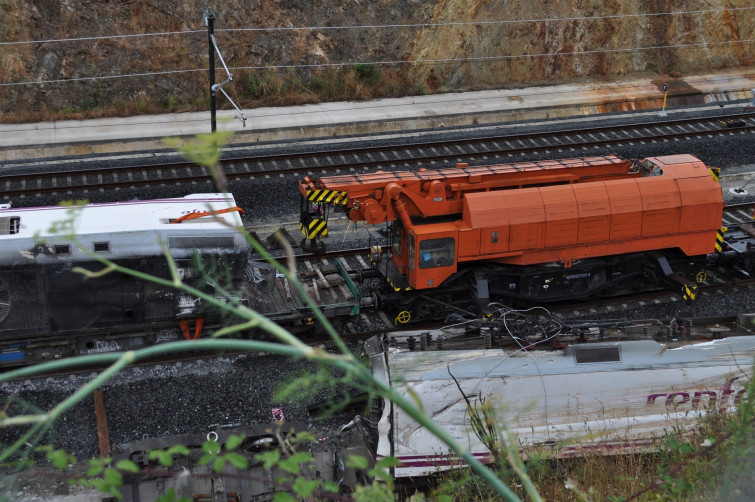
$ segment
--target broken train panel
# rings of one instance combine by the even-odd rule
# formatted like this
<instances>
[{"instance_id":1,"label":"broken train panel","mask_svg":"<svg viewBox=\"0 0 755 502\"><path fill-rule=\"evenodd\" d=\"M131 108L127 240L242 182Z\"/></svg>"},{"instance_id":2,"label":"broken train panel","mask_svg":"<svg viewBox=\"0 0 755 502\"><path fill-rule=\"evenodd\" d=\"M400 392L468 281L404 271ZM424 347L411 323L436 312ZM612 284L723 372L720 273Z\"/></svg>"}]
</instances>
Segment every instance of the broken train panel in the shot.
<instances>
[{"instance_id":1,"label":"broken train panel","mask_svg":"<svg viewBox=\"0 0 755 502\"><path fill-rule=\"evenodd\" d=\"M250 261L247 265L245 273L244 295L252 309L295 333L314 330L319 331L320 327L313 310L301 296L292 282L268 263L259 261ZM361 297L359 290L351 278L349 265L337 258L331 259L322 258L315 260L300 259L296 261L297 277L307 295L329 320L336 325L359 314Z\"/></svg>"},{"instance_id":2,"label":"broken train panel","mask_svg":"<svg viewBox=\"0 0 755 502\"><path fill-rule=\"evenodd\" d=\"M331 426L314 426L310 423L281 421L243 426L239 424L212 425L206 434L190 434L145 438L114 446L112 453L115 461L130 460L138 466L141 472L127 477L121 490L125 502L156 499L172 489L177 497L187 497L193 500L226 500L258 502L274 500L277 492L287 492L293 495L291 485L292 477L336 484L341 492L353 491L364 478L364 471L345 467L349 457L353 455L369 458L370 452L364 429L358 419L336 429ZM226 463L221 473L214 471L213 462L200 466L199 459L206 453L205 446L208 441L214 442L224 452L231 435L243 438L233 451L247 460L246 468ZM256 456L279 449L282 461L295 453L309 453L312 462L303 462L297 476L277 465L268 466ZM188 455L173 455L173 464L167 468L160 466L158 460L150 458L150 451L165 450L178 445L185 445ZM301 438L315 436L314 441Z\"/></svg>"}]
</instances>

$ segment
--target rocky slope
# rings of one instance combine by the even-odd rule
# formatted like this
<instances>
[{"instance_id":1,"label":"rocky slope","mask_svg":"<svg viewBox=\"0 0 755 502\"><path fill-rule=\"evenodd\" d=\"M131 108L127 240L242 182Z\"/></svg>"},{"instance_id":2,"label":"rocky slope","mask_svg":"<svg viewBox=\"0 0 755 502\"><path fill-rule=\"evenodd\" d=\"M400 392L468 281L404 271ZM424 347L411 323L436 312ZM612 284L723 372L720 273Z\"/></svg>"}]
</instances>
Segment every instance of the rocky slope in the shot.
<instances>
[{"instance_id":1,"label":"rocky slope","mask_svg":"<svg viewBox=\"0 0 755 502\"><path fill-rule=\"evenodd\" d=\"M253 2L228 0L209 2L214 14L217 40L226 62L236 77L226 88L242 107L253 107L260 96L282 93L287 89L269 89L282 81L264 78L271 74L292 76L304 99L323 99L328 74L361 62L373 62L395 79L395 85L382 92L443 92L562 82L578 79L609 79L637 75L683 75L754 64L755 14L750 0L382 0L378 2L363 0L260 0ZM176 111L207 108L208 36L201 9L207 1L133 0L121 3L104 0L0 0L0 111L5 121L31 113L57 110L84 111L105 107L127 111L160 108ZM136 37L126 35L163 33L163 35ZM217 80L225 80L221 70Z\"/></svg>"}]
</instances>

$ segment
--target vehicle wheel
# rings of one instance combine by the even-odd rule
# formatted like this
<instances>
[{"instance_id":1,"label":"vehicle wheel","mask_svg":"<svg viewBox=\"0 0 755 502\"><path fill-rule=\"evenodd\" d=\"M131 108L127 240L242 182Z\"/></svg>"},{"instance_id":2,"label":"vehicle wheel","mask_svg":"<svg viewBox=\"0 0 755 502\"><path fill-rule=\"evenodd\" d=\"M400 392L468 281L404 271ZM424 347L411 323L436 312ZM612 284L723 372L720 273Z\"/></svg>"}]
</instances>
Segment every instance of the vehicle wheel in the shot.
<instances>
[{"instance_id":1,"label":"vehicle wheel","mask_svg":"<svg viewBox=\"0 0 755 502\"><path fill-rule=\"evenodd\" d=\"M415 315L415 321L423 321L432 320L437 313L432 310L428 305L422 305L417 308Z\"/></svg>"},{"instance_id":2,"label":"vehicle wheel","mask_svg":"<svg viewBox=\"0 0 755 502\"><path fill-rule=\"evenodd\" d=\"M324 254L325 250L325 243L321 241L317 240L311 240L308 244L306 237L300 242L300 246L303 250L312 254L319 255Z\"/></svg>"}]
</instances>

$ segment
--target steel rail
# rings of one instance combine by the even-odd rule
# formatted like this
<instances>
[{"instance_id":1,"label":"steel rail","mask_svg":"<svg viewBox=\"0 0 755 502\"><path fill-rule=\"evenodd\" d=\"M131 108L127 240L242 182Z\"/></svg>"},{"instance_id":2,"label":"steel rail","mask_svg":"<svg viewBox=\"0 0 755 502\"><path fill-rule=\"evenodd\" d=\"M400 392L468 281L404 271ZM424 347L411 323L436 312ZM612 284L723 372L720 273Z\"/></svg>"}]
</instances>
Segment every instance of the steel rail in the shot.
<instances>
[{"instance_id":1,"label":"steel rail","mask_svg":"<svg viewBox=\"0 0 755 502\"><path fill-rule=\"evenodd\" d=\"M310 173L377 168L411 167L425 163L446 162L472 162L492 156L509 156L552 151L574 151L610 145L622 145L645 141L656 142L693 138L702 136L752 133L755 129L755 113L738 113L724 116L572 129L545 133L537 132L448 140L441 140L398 145L353 147L337 150L323 150L295 153L279 153L241 158L228 158L221 160L220 166L229 182L266 176L297 175L303 172ZM213 176L209 169L187 162L170 162L135 166L74 168L49 171L28 170L0 173L0 186L5 198L40 194L97 191L109 189L129 189L158 185L190 183L212 184Z\"/></svg>"}]
</instances>

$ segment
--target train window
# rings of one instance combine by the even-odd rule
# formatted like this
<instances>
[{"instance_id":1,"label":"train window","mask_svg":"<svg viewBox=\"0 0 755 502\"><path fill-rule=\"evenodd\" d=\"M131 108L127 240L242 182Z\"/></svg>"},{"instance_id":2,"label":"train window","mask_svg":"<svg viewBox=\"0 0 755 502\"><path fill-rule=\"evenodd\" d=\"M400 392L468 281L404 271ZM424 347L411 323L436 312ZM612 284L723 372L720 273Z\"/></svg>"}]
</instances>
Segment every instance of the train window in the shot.
<instances>
[{"instance_id":1,"label":"train window","mask_svg":"<svg viewBox=\"0 0 755 502\"><path fill-rule=\"evenodd\" d=\"M5 235L15 234L19 233L20 227L20 217L16 216L10 217L4 217L0 218L0 234Z\"/></svg>"},{"instance_id":2,"label":"train window","mask_svg":"<svg viewBox=\"0 0 755 502\"><path fill-rule=\"evenodd\" d=\"M109 252L110 250L109 242L97 242L93 243L93 248L94 252L99 253Z\"/></svg>"},{"instance_id":3,"label":"train window","mask_svg":"<svg viewBox=\"0 0 755 502\"><path fill-rule=\"evenodd\" d=\"M419 268L421 269L451 266L454 262L455 239L451 238L443 238L439 239L428 239L421 242L419 248Z\"/></svg>"},{"instance_id":4,"label":"train window","mask_svg":"<svg viewBox=\"0 0 755 502\"><path fill-rule=\"evenodd\" d=\"M579 364L584 363L621 362L619 347L615 346L611 347L574 347L575 362Z\"/></svg>"},{"instance_id":5,"label":"train window","mask_svg":"<svg viewBox=\"0 0 755 502\"><path fill-rule=\"evenodd\" d=\"M54 246L54 251L56 255L66 255L70 254L70 244L57 244L55 245Z\"/></svg>"}]
</instances>

